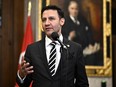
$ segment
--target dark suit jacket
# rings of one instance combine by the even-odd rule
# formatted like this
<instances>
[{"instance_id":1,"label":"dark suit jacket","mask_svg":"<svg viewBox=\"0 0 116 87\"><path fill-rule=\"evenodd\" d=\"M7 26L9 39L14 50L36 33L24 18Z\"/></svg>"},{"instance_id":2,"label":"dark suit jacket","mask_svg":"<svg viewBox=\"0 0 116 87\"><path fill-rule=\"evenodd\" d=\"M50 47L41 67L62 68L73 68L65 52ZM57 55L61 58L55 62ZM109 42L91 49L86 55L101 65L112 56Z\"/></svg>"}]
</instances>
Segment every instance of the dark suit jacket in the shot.
<instances>
[{"instance_id":1,"label":"dark suit jacket","mask_svg":"<svg viewBox=\"0 0 116 87\"><path fill-rule=\"evenodd\" d=\"M36 42L28 46L26 51L25 58L26 61L30 62L31 65L34 66L34 73L27 76L23 84L21 84L19 79L17 76L17 82L20 86L21 87L29 87L30 82L33 80L33 87L88 87L88 82L85 70L84 60L83 58L82 49L80 45L76 43L69 41L65 39L64 40L64 44L69 45L71 46L67 48L69 52L65 49L62 50L61 54L61 58L56 74L52 77L49 70L46 56L45 45L45 41L44 39L40 40L42 41ZM67 54L68 52L68 56ZM74 80L75 78L75 82Z\"/></svg>"}]
</instances>

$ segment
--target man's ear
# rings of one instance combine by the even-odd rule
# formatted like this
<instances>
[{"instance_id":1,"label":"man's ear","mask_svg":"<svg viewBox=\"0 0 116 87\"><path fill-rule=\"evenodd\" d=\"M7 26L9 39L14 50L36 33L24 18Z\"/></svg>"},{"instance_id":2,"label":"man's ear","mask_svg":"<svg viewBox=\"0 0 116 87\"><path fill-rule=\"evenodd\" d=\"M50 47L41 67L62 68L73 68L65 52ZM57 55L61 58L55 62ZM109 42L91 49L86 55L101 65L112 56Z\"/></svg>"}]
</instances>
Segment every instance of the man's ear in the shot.
<instances>
[{"instance_id":1,"label":"man's ear","mask_svg":"<svg viewBox=\"0 0 116 87\"><path fill-rule=\"evenodd\" d=\"M65 22L65 19L63 18L60 19L60 24L63 26Z\"/></svg>"}]
</instances>

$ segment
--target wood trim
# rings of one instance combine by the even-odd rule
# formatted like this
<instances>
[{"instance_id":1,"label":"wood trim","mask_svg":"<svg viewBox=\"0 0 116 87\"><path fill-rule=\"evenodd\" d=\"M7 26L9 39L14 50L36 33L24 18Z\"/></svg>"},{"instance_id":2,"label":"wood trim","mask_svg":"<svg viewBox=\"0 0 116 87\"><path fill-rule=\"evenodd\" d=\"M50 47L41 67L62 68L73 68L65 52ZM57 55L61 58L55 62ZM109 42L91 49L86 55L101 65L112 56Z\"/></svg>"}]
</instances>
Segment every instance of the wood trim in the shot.
<instances>
[{"instance_id":1,"label":"wood trim","mask_svg":"<svg viewBox=\"0 0 116 87\"><path fill-rule=\"evenodd\" d=\"M13 41L12 37L13 31L12 33L13 29L12 31L13 27L13 0L3 0L2 11L2 15L3 13L2 18L2 41L1 45L2 43L2 49L1 47L2 51L1 66L2 66L1 69L1 80L2 78L1 82L0 87L8 87L9 84L9 87L11 87L13 83L12 80L13 78L10 77L13 69L12 68L12 62L13 61L9 60L13 58L13 48L12 50L13 45L12 41Z\"/></svg>"},{"instance_id":2,"label":"wood trim","mask_svg":"<svg viewBox=\"0 0 116 87\"><path fill-rule=\"evenodd\" d=\"M14 35L13 33L14 37L13 38L14 40L13 44L14 43L13 51L14 49L14 55L13 55L14 57L13 62L14 62L13 69L14 67L14 72L12 74L14 77L15 79L16 77L18 66L19 57L21 50L22 45L24 30L24 0L14 0ZM12 80L15 82L16 79Z\"/></svg>"},{"instance_id":3,"label":"wood trim","mask_svg":"<svg viewBox=\"0 0 116 87\"><path fill-rule=\"evenodd\" d=\"M17 63L15 64L18 64L18 61L21 50L23 38L24 32L24 0L14 0L14 5L15 3L14 8L14 13L15 11L14 16L14 34L12 34L16 37L13 37L14 41L14 57Z\"/></svg>"}]
</instances>

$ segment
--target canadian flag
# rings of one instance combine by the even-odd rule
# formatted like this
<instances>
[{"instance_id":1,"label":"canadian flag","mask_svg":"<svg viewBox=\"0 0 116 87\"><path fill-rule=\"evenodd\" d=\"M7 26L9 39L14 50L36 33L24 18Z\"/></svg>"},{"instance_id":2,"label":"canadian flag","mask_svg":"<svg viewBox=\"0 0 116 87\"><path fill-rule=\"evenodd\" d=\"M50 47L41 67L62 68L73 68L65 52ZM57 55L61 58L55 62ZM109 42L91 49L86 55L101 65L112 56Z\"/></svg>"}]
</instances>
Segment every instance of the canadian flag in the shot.
<instances>
[{"instance_id":1,"label":"canadian flag","mask_svg":"<svg viewBox=\"0 0 116 87\"><path fill-rule=\"evenodd\" d=\"M28 16L26 27L26 28L23 40L22 48L19 60L19 67L17 68L20 68L20 65L22 61L24 58L25 52L28 45L34 42L32 28L30 16ZM15 87L19 87L17 83L15 86ZM29 86L31 87L31 85Z\"/></svg>"}]
</instances>

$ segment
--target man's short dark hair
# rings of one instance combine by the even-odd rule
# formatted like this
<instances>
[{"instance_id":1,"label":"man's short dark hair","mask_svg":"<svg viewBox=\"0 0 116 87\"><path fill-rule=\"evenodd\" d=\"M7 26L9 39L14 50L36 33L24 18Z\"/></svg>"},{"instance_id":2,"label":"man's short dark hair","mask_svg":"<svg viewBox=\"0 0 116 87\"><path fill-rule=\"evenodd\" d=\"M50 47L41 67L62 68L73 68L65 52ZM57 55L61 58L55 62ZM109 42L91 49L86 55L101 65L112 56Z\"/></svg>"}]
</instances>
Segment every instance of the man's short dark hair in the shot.
<instances>
[{"instance_id":1,"label":"man's short dark hair","mask_svg":"<svg viewBox=\"0 0 116 87\"><path fill-rule=\"evenodd\" d=\"M64 18L64 12L61 10L62 9L54 5L49 5L45 7L41 10L41 18L43 13L45 10L56 10L60 18Z\"/></svg>"},{"instance_id":2,"label":"man's short dark hair","mask_svg":"<svg viewBox=\"0 0 116 87\"><path fill-rule=\"evenodd\" d=\"M73 2L79 5L77 0L70 0L68 4L68 6Z\"/></svg>"}]
</instances>

